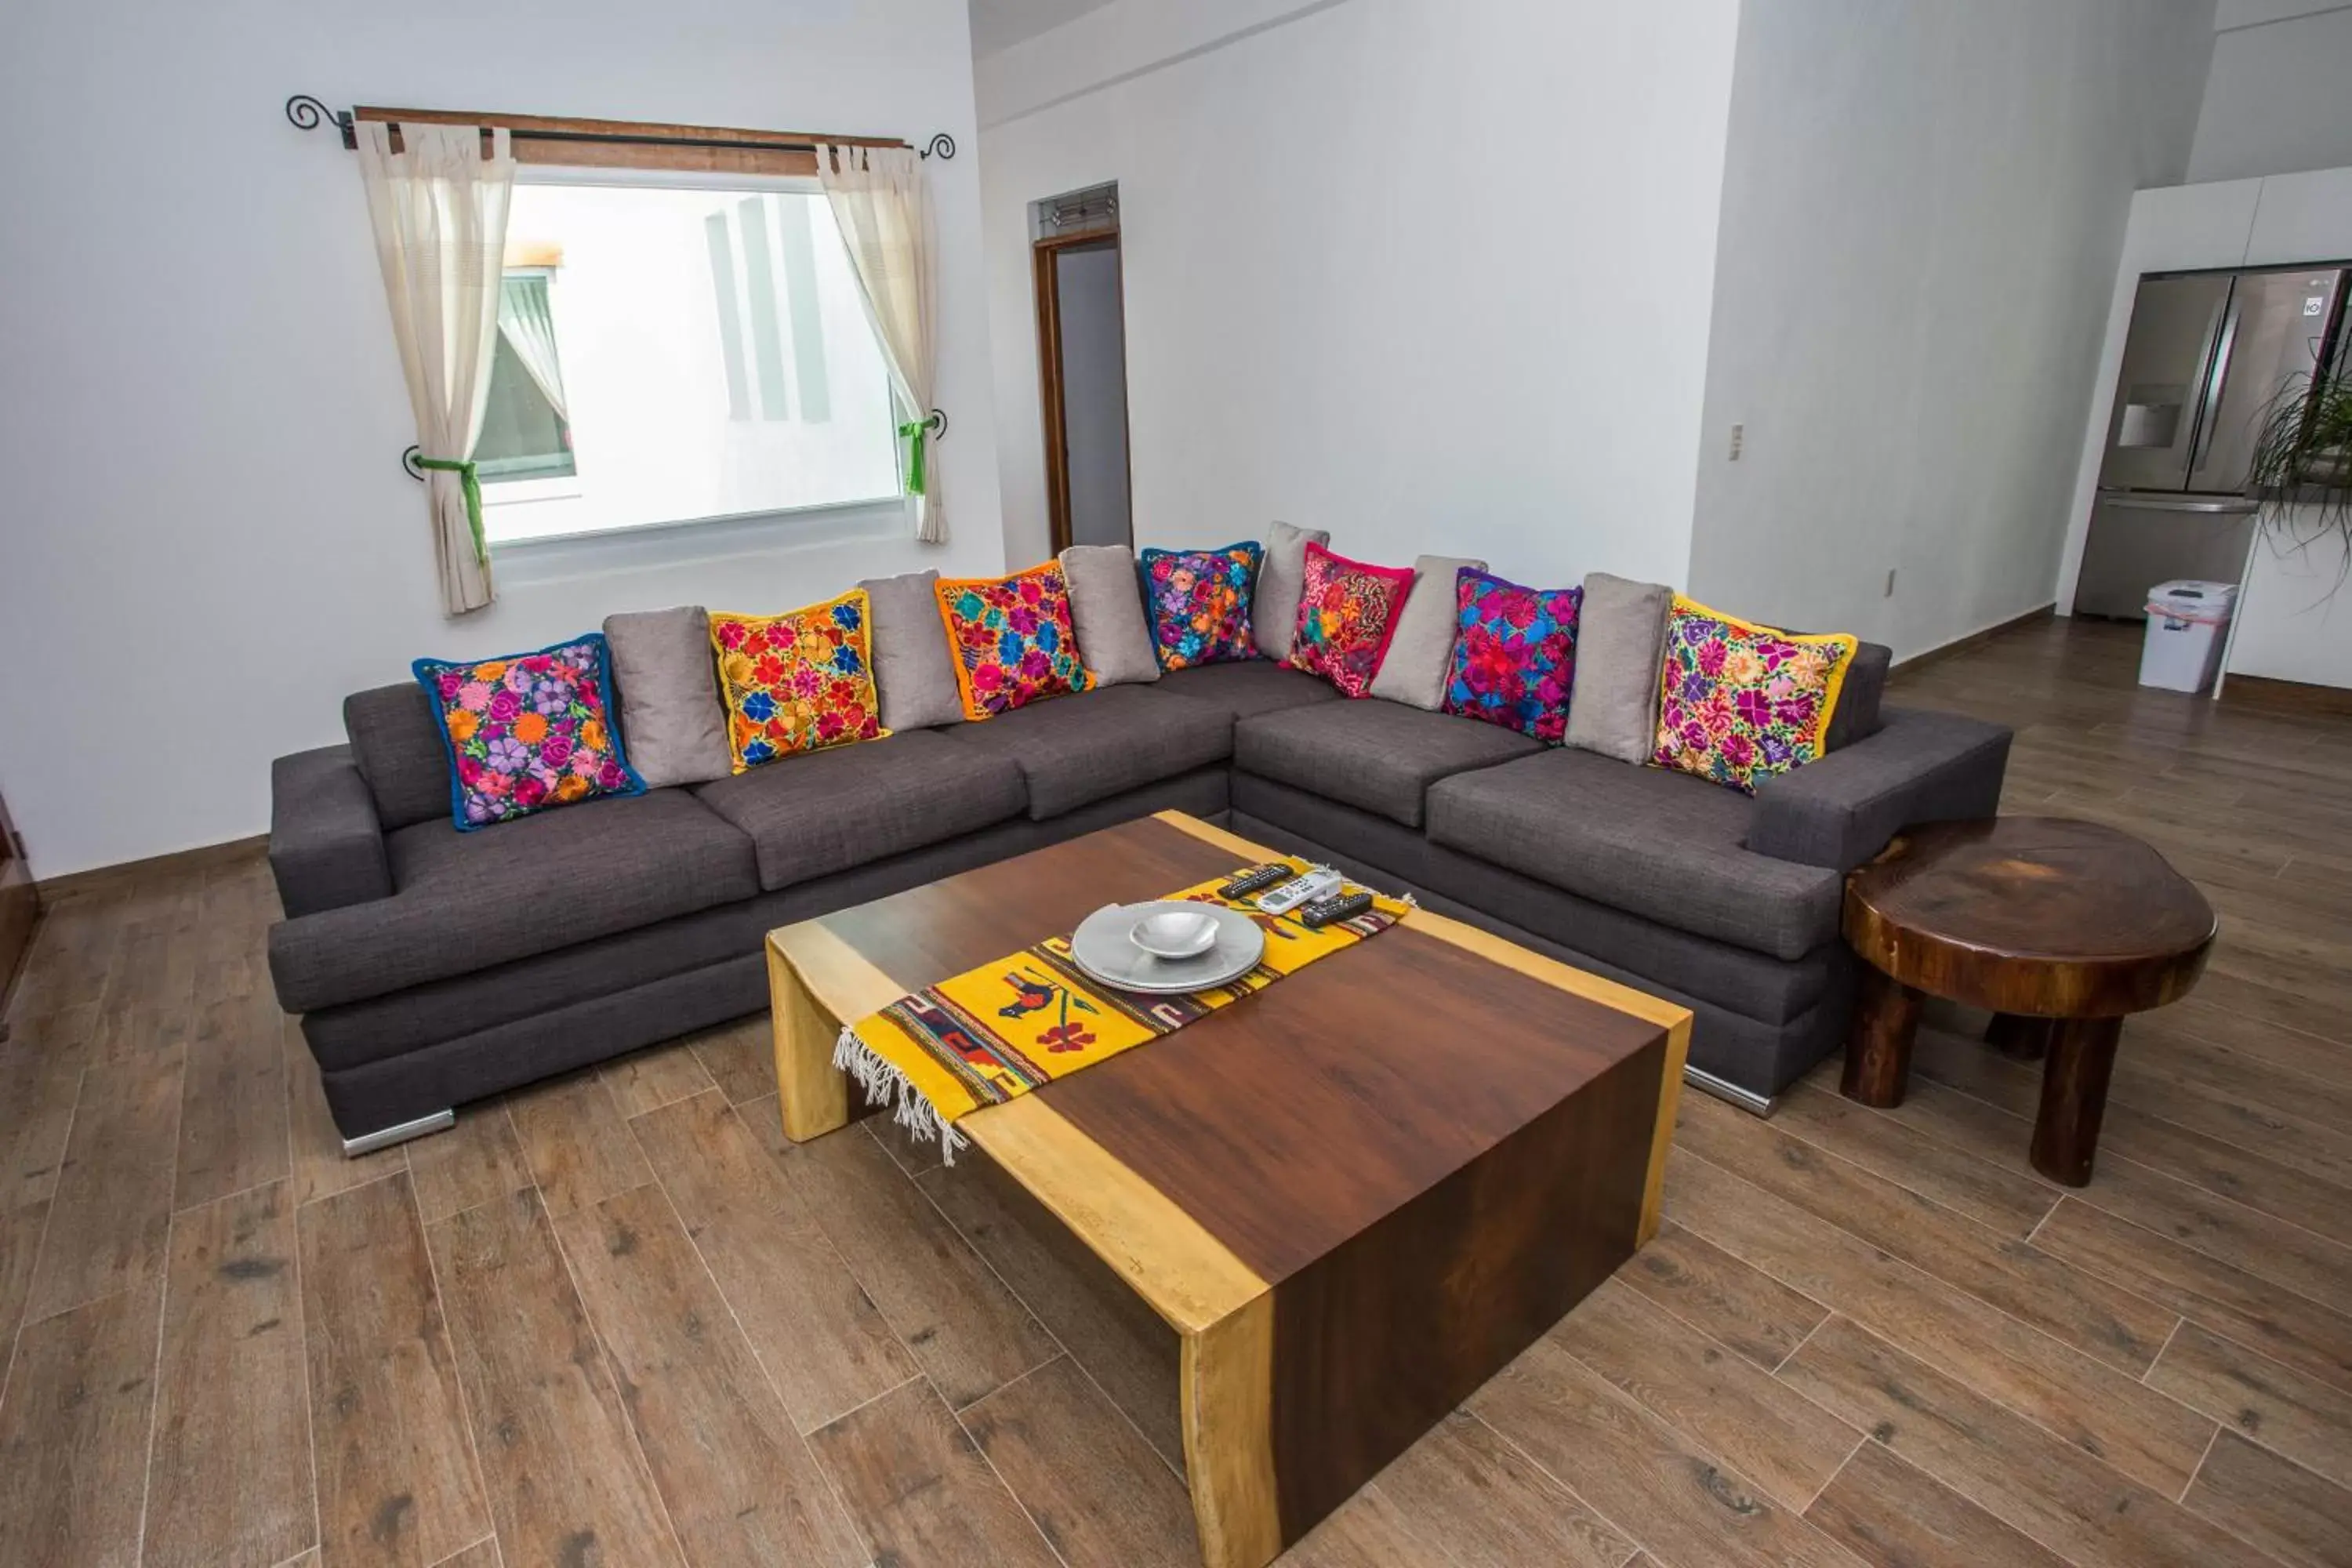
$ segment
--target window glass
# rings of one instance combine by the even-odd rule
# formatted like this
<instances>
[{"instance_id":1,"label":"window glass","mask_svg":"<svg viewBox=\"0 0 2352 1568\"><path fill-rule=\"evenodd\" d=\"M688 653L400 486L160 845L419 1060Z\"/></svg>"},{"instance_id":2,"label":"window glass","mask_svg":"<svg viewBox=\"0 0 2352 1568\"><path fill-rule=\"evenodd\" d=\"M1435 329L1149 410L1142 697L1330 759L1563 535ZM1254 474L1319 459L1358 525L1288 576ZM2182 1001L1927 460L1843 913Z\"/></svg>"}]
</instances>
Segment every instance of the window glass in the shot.
<instances>
[{"instance_id":1,"label":"window glass","mask_svg":"<svg viewBox=\"0 0 2352 1568\"><path fill-rule=\"evenodd\" d=\"M478 448L488 538L499 542L887 499L899 491L890 377L825 198L816 192L517 184L509 221L508 263L483 434Z\"/></svg>"}]
</instances>

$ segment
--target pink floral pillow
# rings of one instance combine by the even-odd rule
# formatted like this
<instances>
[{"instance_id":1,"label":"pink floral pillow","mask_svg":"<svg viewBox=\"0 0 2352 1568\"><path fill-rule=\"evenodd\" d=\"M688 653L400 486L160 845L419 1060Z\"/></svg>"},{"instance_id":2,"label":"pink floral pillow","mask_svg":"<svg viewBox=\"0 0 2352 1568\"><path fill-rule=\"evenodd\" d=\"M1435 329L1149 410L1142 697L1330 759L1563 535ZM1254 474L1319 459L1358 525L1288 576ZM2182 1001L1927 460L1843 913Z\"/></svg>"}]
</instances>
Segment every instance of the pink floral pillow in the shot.
<instances>
[{"instance_id":1,"label":"pink floral pillow","mask_svg":"<svg viewBox=\"0 0 2352 1568\"><path fill-rule=\"evenodd\" d=\"M593 633L541 650L467 664L419 658L411 669L435 705L451 763L452 815L457 830L467 831L579 800L644 793L646 785L625 761L620 737L611 725L612 700L606 644L603 635Z\"/></svg>"},{"instance_id":2,"label":"pink floral pillow","mask_svg":"<svg viewBox=\"0 0 2352 1568\"><path fill-rule=\"evenodd\" d=\"M1399 616L1415 576L1412 568L1391 569L1349 560L1310 541L1306 545L1302 592L1295 636L1286 664L1323 678L1349 697L1364 697L1387 652Z\"/></svg>"},{"instance_id":3,"label":"pink floral pillow","mask_svg":"<svg viewBox=\"0 0 2352 1568\"><path fill-rule=\"evenodd\" d=\"M1581 586L1552 591L1529 588L1471 568L1458 571L1456 588L1456 637L1441 710L1494 723L1554 744L1563 742L1574 673L1575 647L1583 594Z\"/></svg>"}]
</instances>

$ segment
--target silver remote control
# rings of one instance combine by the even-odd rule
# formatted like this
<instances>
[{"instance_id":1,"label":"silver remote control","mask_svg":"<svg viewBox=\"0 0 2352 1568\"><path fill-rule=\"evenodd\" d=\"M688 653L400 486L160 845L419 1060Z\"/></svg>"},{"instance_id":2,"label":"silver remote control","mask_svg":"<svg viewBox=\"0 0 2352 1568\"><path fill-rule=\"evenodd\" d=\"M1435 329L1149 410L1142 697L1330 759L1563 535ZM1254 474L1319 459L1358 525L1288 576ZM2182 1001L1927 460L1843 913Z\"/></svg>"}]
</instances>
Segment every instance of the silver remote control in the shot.
<instances>
[{"instance_id":1,"label":"silver remote control","mask_svg":"<svg viewBox=\"0 0 2352 1568\"><path fill-rule=\"evenodd\" d=\"M1344 884L1344 879L1335 870L1327 867L1318 867L1297 878L1280 884L1259 895L1255 901L1261 911L1276 915L1286 914L1313 899L1339 891Z\"/></svg>"}]
</instances>

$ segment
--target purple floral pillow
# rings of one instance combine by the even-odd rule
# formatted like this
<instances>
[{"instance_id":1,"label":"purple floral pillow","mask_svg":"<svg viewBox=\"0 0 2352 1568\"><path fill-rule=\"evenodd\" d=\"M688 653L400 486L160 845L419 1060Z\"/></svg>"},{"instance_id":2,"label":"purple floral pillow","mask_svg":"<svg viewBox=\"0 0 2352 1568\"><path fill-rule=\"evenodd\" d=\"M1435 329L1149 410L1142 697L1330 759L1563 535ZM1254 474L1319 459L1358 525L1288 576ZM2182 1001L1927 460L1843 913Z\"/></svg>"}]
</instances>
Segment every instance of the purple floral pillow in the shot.
<instances>
[{"instance_id":1,"label":"purple floral pillow","mask_svg":"<svg viewBox=\"0 0 2352 1568\"><path fill-rule=\"evenodd\" d=\"M533 652L472 663L416 659L411 668L436 707L452 764L451 796L455 826L468 831L578 800L643 793L646 785L625 761L620 737L611 723L612 700L605 638L593 633Z\"/></svg>"},{"instance_id":2,"label":"purple floral pillow","mask_svg":"<svg viewBox=\"0 0 2352 1568\"><path fill-rule=\"evenodd\" d=\"M1554 744L1563 742L1574 673L1575 647L1583 593L1582 587L1551 590L1528 588L1467 567L1457 574L1456 639L1441 710L1480 719Z\"/></svg>"},{"instance_id":3,"label":"purple floral pillow","mask_svg":"<svg viewBox=\"0 0 2352 1568\"><path fill-rule=\"evenodd\" d=\"M1207 664L1252 659L1258 657L1252 619L1252 598L1263 555L1262 545L1249 542L1207 551L1171 551L1147 547L1139 553L1139 563L1159 662L1164 671L1172 672Z\"/></svg>"}]
</instances>

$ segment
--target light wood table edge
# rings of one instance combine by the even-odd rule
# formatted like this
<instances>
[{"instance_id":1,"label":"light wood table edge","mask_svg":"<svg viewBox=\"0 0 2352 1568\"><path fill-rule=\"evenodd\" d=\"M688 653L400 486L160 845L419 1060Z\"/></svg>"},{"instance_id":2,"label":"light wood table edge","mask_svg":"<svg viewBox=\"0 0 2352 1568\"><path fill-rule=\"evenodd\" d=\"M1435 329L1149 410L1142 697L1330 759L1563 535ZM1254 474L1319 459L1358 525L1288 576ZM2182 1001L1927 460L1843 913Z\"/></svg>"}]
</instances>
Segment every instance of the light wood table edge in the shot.
<instances>
[{"instance_id":1,"label":"light wood table edge","mask_svg":"<svg viewBox=\"0 0 2352 1568\"><path fill-rule=\"evenodd\" d=\"M1205 1568L1264 1568L1284 1552L1274 1449L1272 1399L1275 1346L1274 1296L1269 1289L1216 1323L1182 1337L1181 1357L1182 1442L1199 1542Z\"/></svg>"},{"instance_id":2,"label":"light wood table edge","mask_svg":"<svg viewBox=\"0 0 2352 1568\"><path fill-rule=\"evenodd\" d=\"M1675 1127L1694 1016L1689 1009L1534 952L1479 928L1425 909L1415 908L1402 924L1564 991L1658 1025L1668 1032L1657 1109L1636 1243L1645 1246L1658 1229L1665 1163ZM1277 858L1280 852L1179 812L1156 813L1157 820L1255 862Z\"/></svg>"}]
</instances>

